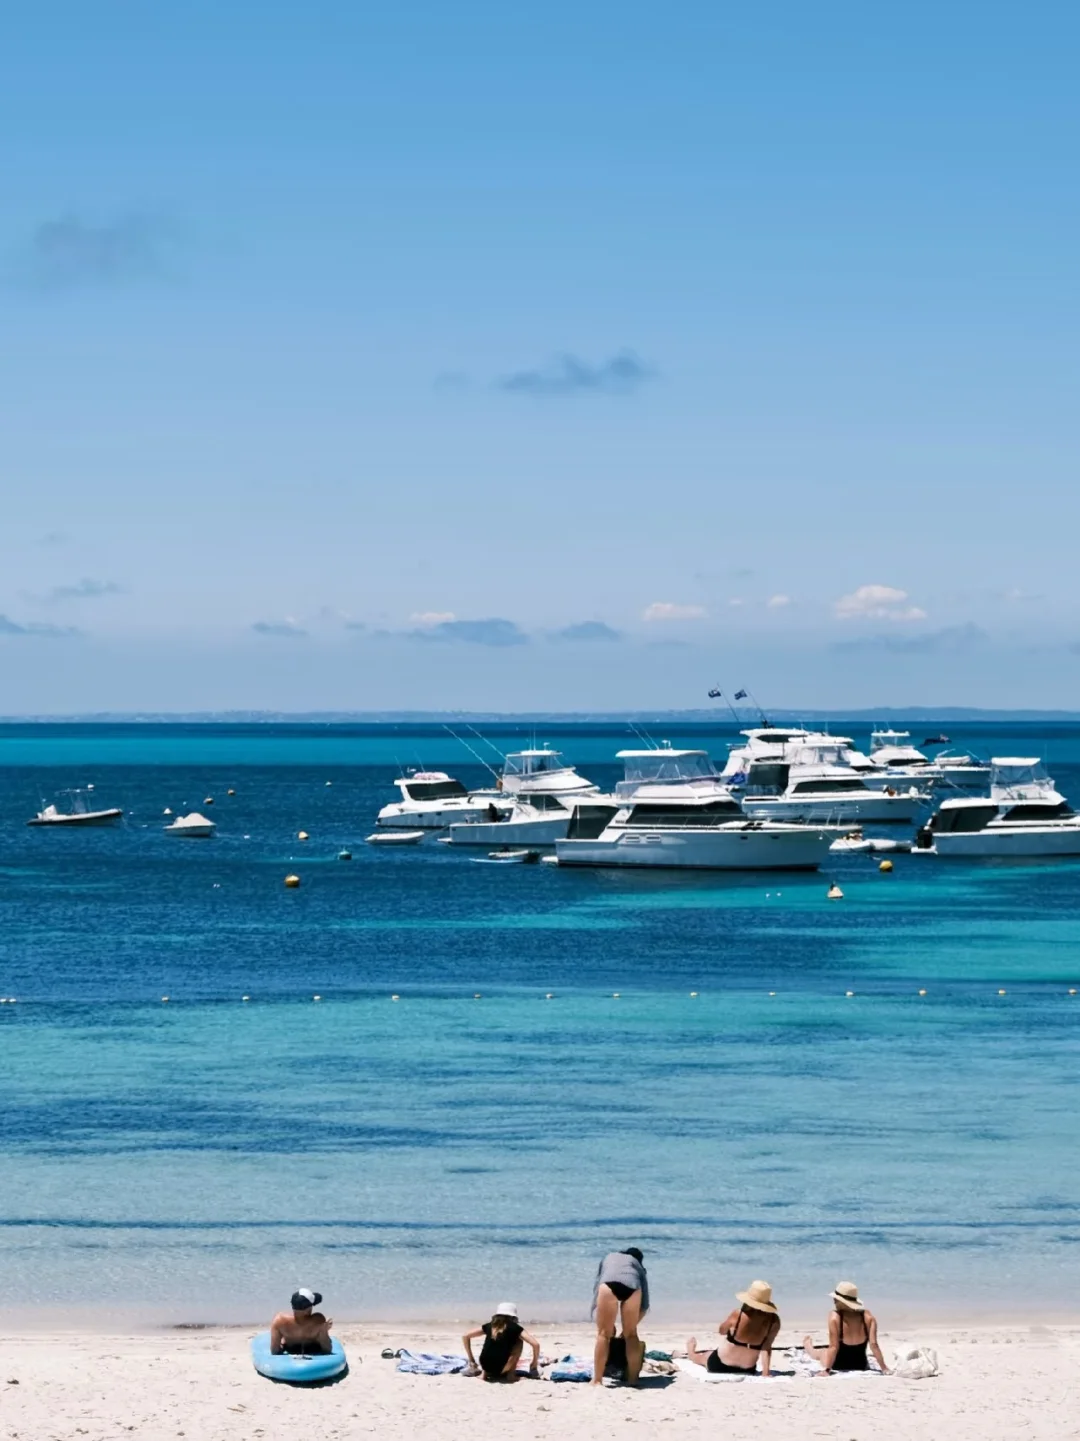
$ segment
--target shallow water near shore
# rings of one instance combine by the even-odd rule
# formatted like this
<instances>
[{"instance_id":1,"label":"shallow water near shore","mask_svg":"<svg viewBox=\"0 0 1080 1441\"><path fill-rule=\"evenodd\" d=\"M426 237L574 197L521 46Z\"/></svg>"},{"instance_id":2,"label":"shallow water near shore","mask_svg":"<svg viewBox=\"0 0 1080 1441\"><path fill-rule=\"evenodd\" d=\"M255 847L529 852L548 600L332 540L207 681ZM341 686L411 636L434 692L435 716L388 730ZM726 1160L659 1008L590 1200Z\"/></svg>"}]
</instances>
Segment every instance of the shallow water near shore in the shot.
<instances>
[{"instance_id":1,"label":"shallow water near shore","mask_svg":"<svg viewBox=\"0 0 1080 1441\"><path fill-rule=\"evenodd\" d=\"M480 865L429 840L414 851L363 846L400 762L442 764L472 785L485 775L445 733L398 727L17 726L0 731L0 988L0 1060L5 1102L0 1148L0 1252L9 1291L38 1306L110 1304L181 1320L248 1318L303 1279L325 1291L339 1314L440 1316L508 1291L542 1315L586 1309L597 1255L633 1243L645 1249L657 1305L672 1313L765 1274L784 1297L821 1297L843 1273L879 1297L954 1316L1038 1290L1048 1306L1072 1310L1080 1246L1076 1153L1080 1123L1080 862L968 863L899 856L889 877L869 857L839 856L827 876L642 875ZM1011 727L950 733L979 752L1045 754L1063 792L1080 802L1080 728ZM25 829L43 794L93 781L100 801L130 813L116 829L61 833ZM584 726L541 734L603 786L615 779L614 751L634 741L619 727ZM219 835L205 844L163 835L163 807L201 809L212 794ZM669 731L675 744L704 744L720 759L733 731ZM824 900L829 876L843 886L843 902ZM496 734L504 750L533 736Z\"/></svg>"}]
</instances>

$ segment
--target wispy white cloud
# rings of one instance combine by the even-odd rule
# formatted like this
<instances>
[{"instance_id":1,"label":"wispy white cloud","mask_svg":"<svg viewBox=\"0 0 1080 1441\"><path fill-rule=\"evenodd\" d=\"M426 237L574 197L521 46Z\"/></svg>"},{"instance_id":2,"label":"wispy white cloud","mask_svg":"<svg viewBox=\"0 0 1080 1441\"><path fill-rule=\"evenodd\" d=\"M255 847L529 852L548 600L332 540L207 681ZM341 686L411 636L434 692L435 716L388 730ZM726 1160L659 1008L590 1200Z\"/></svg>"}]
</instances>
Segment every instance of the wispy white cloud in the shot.
<instances>
[{"instance_id":1,"label":"wispy white cloud","mask_svg":"<svg viewBox=\"0 0 1080 1441\"><path fill-rule=\"evenodd\" d=\"M697 604L684 604L666 601L654 601L645 608L642 619L648 622L660 622L704 619L707 614L705 607Z\"/></svg>"},{"instance_id":2,"label":"wispy white cloud","mask_svg":"<svg viewBox=\"0 0 1080 1441\"><path fill-rule=\"evenodd\" d=\"M746 602L743 597L736 596L729 598L727 603L730 608L740 608L745 606Z\"/></svg>"},{"instance_id":3,"label":"wispy white cloud","mask_svg":"<svg viewBox=\"0 0 1080 1441\"><path fill-rule=\"evenodd\" d=\"M258 621L252 624L251 629L258 634L266 636L298 639L306 637L309 633L293 617L287 617L281 622Z\"/></svg>"},{"instance_id":4,"label":"wispy white cloud","mask_svg":"<svg viewBox=\"0 0 1080 1441\"><path fill-rule=\"evenodd\" d=\"M76 636L82 634L75 626L60 626L38 622L20 623L12 620L6 615L0 614L0 636L38 637L59 638Z\"/></svg>"},{"instance_id":5,"label":"wispy white cloud","mask_svg":"<svg viewBox=\"0 0 1080 1441\"><path fill-rule=\"evenodd\" d=\"M834 603L834 613L840 619L878 619L896 622L911 622L924 620L928 617L924 609L909 603L908 593L901 589L878 583L862 585L852 592L837 599Z\"/></svg>"},{"instance_id":6,"label":"wispy white cloud","mask_svg":"<svg viewBox=\"0 0 1080 1441\"><path fill-rule=\"evenodd\" d=\"M777 609L786 607L792 603L792 599L788 594L778 593L769 597L766 603L768 608Z\"/></svg>"},{"instance_id":7,"label":"wispy white cloud","mask_svg":"<svg viewBox=\"0 0 1080 1441\"><path fill-rule=\"evenodd\" d=\"M425 611L426 612L415 613L410 616L410 622L415 625L424 626L435 626L454 622L456 618L455 613L451 612Z\"/></svg>"},{"instance_id":8,"label":"wispy white cloud","mask_svg":"<svg viewBox=\"0 0 1080 1441\"><path fill-rule=\"evenodd\" d=\"M654 377L655 372L629 351L622 351L599 363L588 362L568 353L559 356L545 368L519 371L503 377L497 384L504 391L545 397L591 394L615 394L632 392Z\"/></svg>"}]
</instances>

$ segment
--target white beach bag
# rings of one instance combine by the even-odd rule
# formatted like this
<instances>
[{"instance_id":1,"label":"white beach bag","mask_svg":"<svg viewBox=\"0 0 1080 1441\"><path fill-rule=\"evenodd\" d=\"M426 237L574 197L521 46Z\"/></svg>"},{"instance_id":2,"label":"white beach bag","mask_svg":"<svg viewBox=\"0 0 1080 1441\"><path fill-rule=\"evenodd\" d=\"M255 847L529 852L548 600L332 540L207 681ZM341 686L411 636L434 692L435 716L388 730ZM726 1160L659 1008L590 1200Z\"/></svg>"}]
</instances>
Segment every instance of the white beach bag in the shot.
<instances>
[{"instance_id":1,"label":"white beach bag","mask_svg":"<svg viewBox=\"0 0 1080 1441\"><path fill-rule=\"evenodd\" d=\"M893 1353L892 1370L895 1375L912 1380L925 1379L938 1375L939 1369L936 1351L928 1347L915 1346Z\"/></svg>"}]
</instances>

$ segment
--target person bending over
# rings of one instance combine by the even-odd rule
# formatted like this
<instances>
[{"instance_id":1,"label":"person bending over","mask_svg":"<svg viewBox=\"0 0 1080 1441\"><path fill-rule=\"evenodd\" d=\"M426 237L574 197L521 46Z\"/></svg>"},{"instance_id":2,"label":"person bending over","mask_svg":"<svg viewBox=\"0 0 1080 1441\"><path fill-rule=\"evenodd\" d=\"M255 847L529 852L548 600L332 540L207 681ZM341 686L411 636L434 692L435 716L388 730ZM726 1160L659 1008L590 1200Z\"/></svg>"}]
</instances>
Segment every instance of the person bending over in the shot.
<instances>
[{"instance_id":1,"label":"person bending over","mask_svg":"<svg viewBox=\"0 0 1080 1441\"><path fill-rule=\"evenodd\" d=\"M641 1250L633 1247L624 1251L609 1253L601 1261L594 1284L592 1313L596 1321L597 1333L594 1352L593 1385L602 1385L617 1322L621 1319L622 1333L626 1351L625 1382L632 1387L637 1385L645 1355L645 1345L638 1335L638 1324L649 1308L648 1280Z\"/></svg>"},{"instance_id":2,"label":"person bending over","mask_svg":"<svg viewBox=\"0 0 1080 1441\"><path fill-rule=\"evenodd\" d=\"M859 1299L857 1285L852 1282L839 1282L832 1293L834 1308L828 1319L828 1345L816 1348L809 1334L804 1339L804 1349L811 1358L820 1362L823 1374L869 1370L867 1352L869 1348L883 1373L889 1373L877 1339L877 1320Z\"/></svg>"},{"instance_id":3,"label":"person bending over","mask_svg":"<svg viewBox=\"0 0 1080 1441\"><path fill-rule=\"evenodd\" d=\"M710 1373L727 1374L753 1374L760 1360L761 1375L766 1378L770 1373L772 1347L780 1329L780 1318L772 1297L771 1285L757 1279L744 1291L735 1295L741 1304L739 1309L731 1312L718 1328L721 1338L713 1351L699 1351L694 1336L687 1340L687 1353L690 1360L705 1367Z\"/></svg>"},{"instance_id":4,"label":"person bending over","mask_svg":"<svg viewBox=\"0 0 1080 1441\"><path fill-rule=\"evenodd\" d=\"M462 1339L469 1363L468 1375L482 1374L487 1381L515 1380L524 1344L529 1344L532 1349L532 1359L529 1374L536 1377L539 1373L540 1343L520 1325L516 1306L511 1302L501 1302L489 1322L464 1334ZM473 1352L472 1341L484 1336L478 1364Z\"/></svg>"},{"instance_id":5,"label":"person bending over","mask_svg":"<svg viewBox=\"0 0 1080 1441\"><path fill-rule=\"evenodd\" d=\"M274 1317L271 1327L271 1354L291 1354L314 1355L331 1353L332 1345L329 1333L333 1323L320 1312L312 1309L322 1301L322 1294L306 1288L302 1288L293 1293L291 1300L291 1312L281 1311Z\"/></svg>"}]
</instances>

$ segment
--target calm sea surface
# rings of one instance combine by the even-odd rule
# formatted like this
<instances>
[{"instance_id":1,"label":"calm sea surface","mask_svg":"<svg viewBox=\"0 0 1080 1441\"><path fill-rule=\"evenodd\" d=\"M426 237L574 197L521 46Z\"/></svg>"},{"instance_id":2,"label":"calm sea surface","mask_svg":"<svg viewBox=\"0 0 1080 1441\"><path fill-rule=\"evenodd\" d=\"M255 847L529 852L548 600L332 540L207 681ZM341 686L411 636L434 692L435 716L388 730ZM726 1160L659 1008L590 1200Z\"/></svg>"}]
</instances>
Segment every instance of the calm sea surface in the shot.
<instances>
[{"instance_id":1,"label":"calm sea surface","mask_svg":"<svg viewBox=\"0 0 1080 1441\"><path fill-rule=\"evenodd\" d=\"M108 1303L177 1319L252 1317L301 1280L319 1286L338 1315L458 1314L510 1292L531 1314L584 1315L597 1255L635 1242L646 1250L657 1313L715 1307L753 1276L768 1276L782 1298L823 1297L842 1273L876 1296L949 1313L1037 1296L1075 1310L1080 1252L1080 987L1080 863L951 862L900 856L888 877L867 857L836 858L844 902L825 901L826 877L653 875L484 866L432 842L398 852L362 844L401 764L443 764L471 785L487 776L445 732L411 726L26 726L0 727L0 994L18 999L0 1007L0 1257L7 1295L43 1305ZM1080 727L947 727L980 754L1044 754L1065 793L1080 803ZM43 796L86 783L129 814L121 827L83 833L26 829ZM538 731L601 785L616 779L615 750L638 743L619 726ZM201 808L210 795L219 836L203 843L163 835L163 809ZM734 730L669 729L670 739L724 755ZM533 741L533 732L490 729L503 750Z\"/></svg>"}]
</instances>

